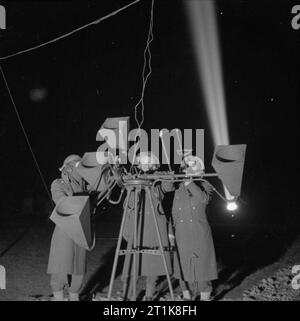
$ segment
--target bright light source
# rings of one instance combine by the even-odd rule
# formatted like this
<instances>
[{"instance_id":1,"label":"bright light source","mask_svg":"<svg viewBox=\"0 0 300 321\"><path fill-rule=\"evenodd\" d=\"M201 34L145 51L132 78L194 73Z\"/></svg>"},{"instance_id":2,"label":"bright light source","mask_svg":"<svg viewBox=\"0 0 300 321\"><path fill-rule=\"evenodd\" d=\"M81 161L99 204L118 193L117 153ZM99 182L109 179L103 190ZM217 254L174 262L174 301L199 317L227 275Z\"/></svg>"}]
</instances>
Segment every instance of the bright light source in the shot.
<instances>
[{"instance_id":1,"label":"bright light source","mask_svg":"<svg viewBox=\"0 0 300 321\"><path fill-rule=\"evenodd\" d=\"M227 210L230 211L235 211L238 207L237 203L234 201L231 201L227 202Z\"/></svg>"},{"instance_id":2,"label":"bright light source","mask_svg":"<svg viewBox=\"0 0 300 321\"><path fill-rule=\"evenodd\" d=\"M219 45L219 38L215 2L211 0L204 1L198 1L185 1L185 5L191 33L191 37L193 44L195 55L199 80L201 84L213 139L215 145L228 145L229 141L228 122L227 123L226 106L223 77L221 53ZM231 202L234 198L224 185L225 196L228 202ZM235 210L234 205L229 205L230 210Z\"/></svg>"}]
</instances>

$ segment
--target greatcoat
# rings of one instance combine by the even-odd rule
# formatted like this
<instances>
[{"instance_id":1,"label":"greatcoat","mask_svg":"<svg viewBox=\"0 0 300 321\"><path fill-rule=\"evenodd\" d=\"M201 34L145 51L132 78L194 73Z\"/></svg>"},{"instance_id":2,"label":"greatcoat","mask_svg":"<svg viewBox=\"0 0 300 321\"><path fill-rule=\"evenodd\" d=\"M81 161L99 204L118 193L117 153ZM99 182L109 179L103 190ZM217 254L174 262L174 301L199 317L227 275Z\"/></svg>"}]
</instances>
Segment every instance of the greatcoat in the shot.
<instances>
[{"instance_id":1,"label":"greatcoat","mask_svg":"<svg viewBox=\"0 0 300 321\"><path fill-rule=\"evenodd\" d=\"M57 226L56 226L53 233L51 243L48 265L47 273L51 274L76 275L81 275L85 274L86 270L86 250L78 245L63 231ZM61 199L75 194L84 192L84 188L83 184L76 185L78 184L67 183L62 179L57 179L53 181L51 186L51 190L53 201L57 204Z\"/></svg>"},{"instance_id":2,"label":"greatcoat","mask_svg":"<svg viewBox=\"0 0 300 321\"><path fill-rule=\"evenodd\" d=\"M157 232L149 197L148 196L144 197L139 197L138 208L138 221L137 246L143 249L159 249L159 244ZM164 182L156 185L151 192L154 208L154 214L156 218L166 260L168 272L170 275L172 273L169 246L168 233L167 229L168 225L166 217L162 206L162 202L165 193L171 191L173 188L172 184ZM143 253L137 255L137 276L154 276L165 275L166 273L161 255L155 255ZM133 191L128 195L129 200L123 236L127 241L127 249L129 250L133 246L134 232L134 215L135 211L134 207L134 193ZM126 254L123 269L122 279L123 279L133 274L133 255ZM145 193L147 192L142 190L141 193Z\"/></svg>"},{"instance_id":3,"label":"greatcoat","mask_svg":"<svg viewBox=\"0 0 300 321\"><path fill-rule=\"evenodd\" d=\"M209 201L210 196L205 187L205 182L200 189L193 181L186 186L182 182L175 192L173 204L172 215L173 226L175 230L175 237L177 250L174 256L174 277L190 282L199 281L207 281L217 279L217 273L215 252L211 230L206 215L206 206Z\"/></svg>"}]
</instances>

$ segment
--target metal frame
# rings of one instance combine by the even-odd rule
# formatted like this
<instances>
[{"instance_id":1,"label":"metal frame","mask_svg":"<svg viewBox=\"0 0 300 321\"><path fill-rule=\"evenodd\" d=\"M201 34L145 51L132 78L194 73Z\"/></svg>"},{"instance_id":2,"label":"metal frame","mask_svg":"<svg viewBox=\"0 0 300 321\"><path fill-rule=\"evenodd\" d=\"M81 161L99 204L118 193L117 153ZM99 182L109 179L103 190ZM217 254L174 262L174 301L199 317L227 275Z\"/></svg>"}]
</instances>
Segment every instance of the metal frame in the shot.
<instances>
[{"instance_id":1,"label":"metal frame","mask_svg":"<svg viewBox=\"0 0 300 321\"><path fill-rule=\"evenodd\" d=\"M155 213L151 191L151 189L154 185L153 180L147 179L134 179L132 180L128 180L124 185L127 191L127 194L125 202L125 210L124 208L118 239L110 281L108 293L108 300L111 300L112 293L116 272L118 261L119 255L133 254L133 271L132 286L133 294L132 298L135 302L136 298L137 268L137 255L140 253L151 255L161 255L167 279L171 297L174 302L174 294L172 284L167 265L166 259L159 229ZM138 209L138 197L142 197L140 192L145 189L145 197L149 198L150 203L157 236L159 244L159 250L153 250L137 249L137 234L138 232L137 227L138 215L140 215ZM128 213L128 208L129 198L133 190L134 192L134 201L135 205L134 212L134 224L133 247L128 250L121 250L121 243L123 235L125 223ZM141 230L139 228L139 233ZM144 215L144 212L141 213ZM139 220L142 222L142 219Z\"/></svg>"}]
</instances>

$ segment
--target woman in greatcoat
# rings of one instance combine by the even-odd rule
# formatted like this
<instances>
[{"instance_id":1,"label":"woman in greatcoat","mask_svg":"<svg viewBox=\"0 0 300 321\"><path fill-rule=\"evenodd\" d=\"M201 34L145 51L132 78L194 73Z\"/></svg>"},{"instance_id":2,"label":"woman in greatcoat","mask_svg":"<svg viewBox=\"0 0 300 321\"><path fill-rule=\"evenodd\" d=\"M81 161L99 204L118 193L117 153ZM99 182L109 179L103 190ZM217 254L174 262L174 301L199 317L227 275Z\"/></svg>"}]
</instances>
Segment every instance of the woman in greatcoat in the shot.
<instances>
[{"instance_id":1,"label":"woman in greatcoat","mask_svg":"<svg viewBox=\"0 0 300 321\"><path fill-rule=\"evenodd\" d=\"M152 209L148 195L140 195L138 205L138 215L140 222L137 237L137 245L142 248L147 249L159 249L159 244L157 232L154 221ZM149 301L153 299L156 283L159 275L166 275L166 272L161 255L154 255L143 253L137 255L137 276L147 276L145 300ZM167 232L168 225L166 217L161 204L165 193L171 191L173 187L171 183L160 183L151 189L151 195L154 207L154 212L157 222L162 244L164 249L169 248L168 231ZM134 193L132 190L131 195L128 195L129 199L127 213L127 218L125 222L125 228L124 237L127 241L127 249L131 249L133 242L134 215L135 211L134 204ZM139 165L143 173L149 173L158 167L158 161L155 155L149 152L141 153L138 158ZM122 278L124 282L124 293L128 284L128 280L132 277L133 269L133 256L130 254L126 254L123 269ZM172 274L171 265L170 252L165 250L164 253L166 259L168 274ZM143 189L140 193L147 193Z\"/></svg>"},{"instance_id":2,"label":"woman in greatcoat","mask_svg":"<svg viewBox=\"0 0 300 321\"><path fill-rule=\"evenodd\" d=\"M172 221L175 232L175 237L177 250L174 257L174 276L179 279L183 294L184 299L191 300L190 286L194 285L196 290L200 292L200 300L209 300L212 289L211 281L217 278L217 272L215 252L211 229L207 220L206 213L206 207L210 199L210 194L212 190L209 183L203 181L199 185L190 180L188 180L179 184L175 191L172 212ZM190 155L185 158L183 165L187 174L199 174L204 168L203 164L197 157Z\"/></svg>"},{"instance_id":3,"label":"woman in greatcoat","mask_svg":"<svg viewBox=\"0 0 300 321\"><path fill-rule=\"evenodd\" d=\"M79 301L79 293L81 289L86 271L86 250L75 243L60 227L56 225L52 236L47 273L51 275L50 279L50 283L53 293L53 301L65 301L63 290L65 285L68 285L68 276L71 276L71 283L69 289L69 301ZM70 155L65 160L63 165L60 169L62 173L61 178L54 180L51 186L52 198L56 205L62 200L67 197L81 193L86 191L86 184L84 181L73 169L81 159L78 155Z\"/></svg>"}]
</instances>

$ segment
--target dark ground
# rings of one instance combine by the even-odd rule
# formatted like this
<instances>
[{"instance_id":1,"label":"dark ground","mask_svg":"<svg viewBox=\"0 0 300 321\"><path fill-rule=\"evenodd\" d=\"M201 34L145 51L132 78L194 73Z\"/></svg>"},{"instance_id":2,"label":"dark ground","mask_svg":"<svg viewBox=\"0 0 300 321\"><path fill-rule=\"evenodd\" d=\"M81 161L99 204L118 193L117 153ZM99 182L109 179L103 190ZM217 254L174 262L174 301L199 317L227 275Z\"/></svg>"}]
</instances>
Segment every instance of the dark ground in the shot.
<instances>
[{"instance_id":1,"label":"dark ground","mask_svg":"<svg viewBox=\"0 0 300 321\"><path fill-rule=\"evenodd\" d=\"M295 264L300 263L299 251L291 251L292 244L299 243L298 235L300 226L288 226L277 224L270 225L240 224L233 221L229 224L212 224L218 263L219 279L214 283L215 293L215 299L219 300L228 297L238 298L242 291L267 273L281 264L283 257L289 249L291 254L286 262ZM6 268L7 277L6 290L0 290L0 301L28 300L30 296L37 297L50 295L49 277L46 273L47 263L51 237L54 226L52 222L47 219L28 215L25 217L20 215L0 220L0 264ZM113 258L121 217L119 208L114 207L114 209L107 209L104 213L97 217L97 241L94 250L88 253L88 271L83 295L83 299L90 299L93 293L100 292L107 293ZM122 287L119 276L115 283L113 295L117 296ZM163 294L167 283L162 279L161 288ZM175 295L180 293L176 282L174 279ZM140 282L138 287L141 291L144 282Z\"/></svg>"}]
</instances>

